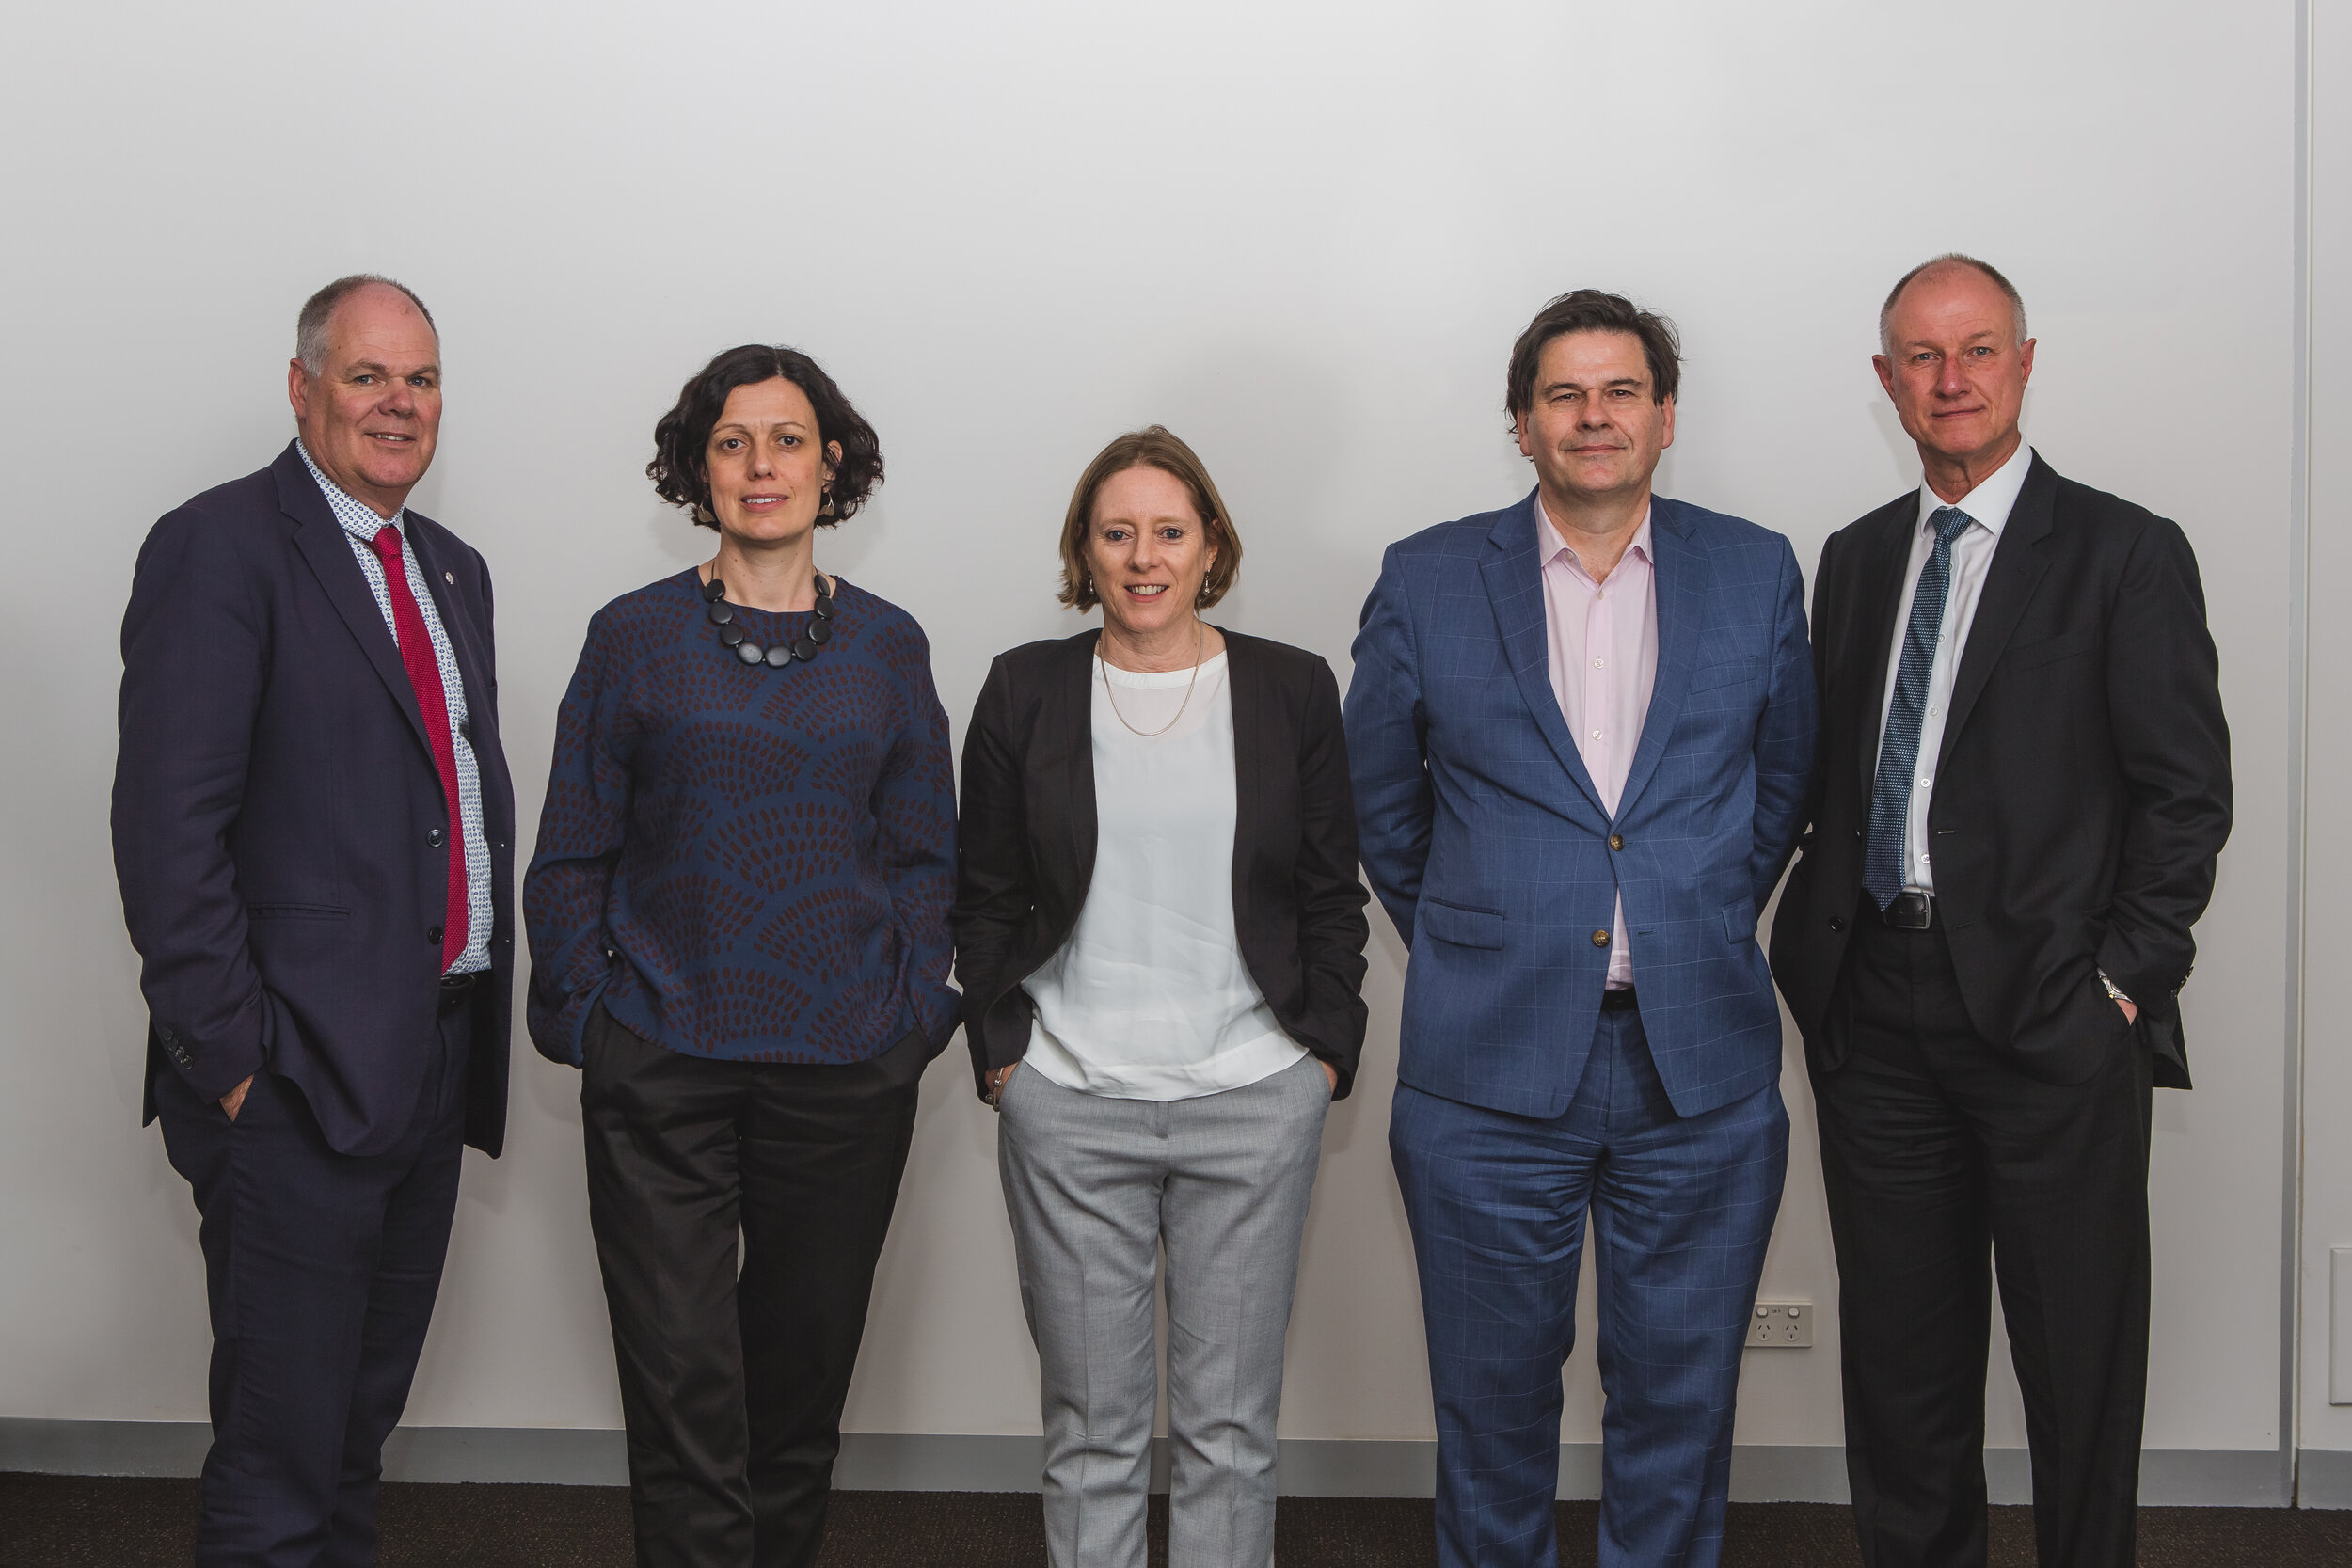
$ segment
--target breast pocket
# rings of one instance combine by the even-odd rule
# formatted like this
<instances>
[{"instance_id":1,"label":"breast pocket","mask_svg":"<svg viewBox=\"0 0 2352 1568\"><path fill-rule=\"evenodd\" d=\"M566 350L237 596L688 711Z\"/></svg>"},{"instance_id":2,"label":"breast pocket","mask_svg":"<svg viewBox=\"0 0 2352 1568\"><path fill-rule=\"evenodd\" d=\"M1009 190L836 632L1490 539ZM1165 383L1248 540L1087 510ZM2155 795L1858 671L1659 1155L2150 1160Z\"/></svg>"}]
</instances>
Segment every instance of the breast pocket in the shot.
<instances>
[{"instance_id":1,"label":"breast pocket","mask_svg":"<svg viewBox=\"0 0 2352 1568\"><path fill-rule=\"evenodd\" d=\"M1732 686L1751 684L1756 678L1760 668L1760 660L1756 656L1747 655L1702 666L1694 671L1690 689L1692 695Z\"/></svg>"},{"instance_id":2,"label":"breast pocket","mask_svg":"<svg viewBox=\"0 0 2352 1568\"><path fill-rule=\"evenodd\" d=\"M2081 656L2092 651L2098 641L2095 628L2010 646L2003 655L1998 668L2004 675L2015 675Z\"/></svg>"}]
</instances>

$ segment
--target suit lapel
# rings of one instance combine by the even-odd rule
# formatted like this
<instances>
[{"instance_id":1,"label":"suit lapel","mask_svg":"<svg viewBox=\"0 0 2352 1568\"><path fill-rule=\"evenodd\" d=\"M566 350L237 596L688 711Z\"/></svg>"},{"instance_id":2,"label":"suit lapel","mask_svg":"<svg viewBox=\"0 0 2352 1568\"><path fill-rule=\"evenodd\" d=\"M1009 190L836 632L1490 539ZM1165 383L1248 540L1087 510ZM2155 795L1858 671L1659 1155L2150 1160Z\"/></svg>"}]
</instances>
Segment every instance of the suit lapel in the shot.
<instances>
[{"instance_id":1,"label":"suit lapel","mask_svg":"<svg viewBox=\"0 0 2352 1568\"><path fill-rule=\"evenodd\" d=\"M1505 512L1488 537L1489 549L1480 568L1501 636L1505 660L1535 725L1568 776L1605 820L1607 814L1568 731L1550 680L1549 638L1537 541L1540 536L1535 518L1536 495L1533 491L1522 505Z\"/></svg>"},{"instance_id":2,"label":"suit lapel","mask_svg":"<svg viewBox=\"0 0 2352 1568\"><path fill-rule=\"evenodd\" d=\"M1262 672L1248 646L1249 639L1218 628L1225 638L1233 738L1236 783L1236 816L1232 854L1234 898L1242 899L1249 850L1259 837L1260 784L1266 750L1260 721L1263 706L1261 698Z\"/></svg>"},{"instance_id":3,"label":"suit lapel","mask_svg":"<svg viewBox=\"0 0 2352 1568\"><path fill-rule=\"evenodd\" d=\"M1965 723L2049 562L2041 544L2054 529L2055 472L2036 454L1996 546L1961 657L1937 763L1937 772Z\"/></svg>"},{"instance_id":4,"label":"suit lapel","mask_svg":"<svg viewBox=\"0 0 2352 1568\"><path fill-rule=\"evenodd\" d=\"M1059 711L1045 716L1047 731L1071 736L1064 761L1064 833L1074 878L1075 908L1082 903L1090 885L1099 835L1095 777L1092 763L1091 728L1092 686L1098 632L1078 634L1063 642L1069 660L1055 687L1053 700Z\"/></svg>"},{"instance_id":5,"label":"suit lapel","mask_svg":"<svg viewBox=\"0 0 2352 1568\"><path fill-rule=\"evenodd\" d=\"M1622 820L1654 775L1677 723L1694 669L1710 572L1707 555L1691 545L1680 503L1661 498L1653 499L1650 529L1659 648L1652 697L1634 757L1618 805L1617 816Z\"/></svg>"},{"instance_id":6,"label":"suit lapel","mask_svg":"<svg viewBox=\"0 0 2352 1568\"><path fill-rule=\"evenodd\" d=\"M1856 589L1858 615L1853 619L1864 641L1848 663L1860 676L1855 689L1848 693L1853 703L1861 798L1867 801L1873 789L1877 766L1883 705L1895 625L1907 607L1899 603L1917 520L1916 490L1882 508L1866 536Z\"/></svg>"},{"instance_id":7,"label":"suit lapel","mask_svg":"<svg viewBox=\"0 0 2352 1568\"><path fill-rule=\"evenodd\" d=\"M294 540L327 596L406 719L415 736L431 755L431 747L416 695L394 641L364 575L352 552L350 537L342 531L298 453L290 446L274 466L283 513L298 525Z\"/></svg>"}]
</instances>

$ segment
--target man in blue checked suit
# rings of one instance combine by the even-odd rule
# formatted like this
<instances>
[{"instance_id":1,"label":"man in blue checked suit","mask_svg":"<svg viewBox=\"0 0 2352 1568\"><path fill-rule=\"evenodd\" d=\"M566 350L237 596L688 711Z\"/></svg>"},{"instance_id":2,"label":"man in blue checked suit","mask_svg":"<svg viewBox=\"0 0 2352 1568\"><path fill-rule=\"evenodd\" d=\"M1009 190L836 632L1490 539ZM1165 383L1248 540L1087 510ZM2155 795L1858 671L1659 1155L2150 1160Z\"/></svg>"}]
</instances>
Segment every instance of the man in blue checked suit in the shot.
<instances>
[{"instance_id":1,"label":"man in blue checked suit","mask_svg":"<svg viewBox=\"0 0 2352 1568\"><path fill-rule=\"evenodd\" d=\"M1449 1568L1553 1568L1563 1364L1573 1347L1575 1293L1588 1212L1600 1291L1598 1361L1606 1396L1600 1563L1712 1568L1720 1557L1740 1353L1787 1164L1780 1021L1756 921L1793 851L1814 768L1816 718L1801 573L1787 539L1741 520L1651 495L1652 473L1673 436L1679 354L1672 325L1617 296L1585 289L1551 301L1517 342L1506 405L1539 484L1516 506L1435 527L1391 546L1363 613L1346 713L1364 864L1410 952L1391 1144L1417 1252L1439 1444L1438 1560Z\"/></svg>"}]
</instances>

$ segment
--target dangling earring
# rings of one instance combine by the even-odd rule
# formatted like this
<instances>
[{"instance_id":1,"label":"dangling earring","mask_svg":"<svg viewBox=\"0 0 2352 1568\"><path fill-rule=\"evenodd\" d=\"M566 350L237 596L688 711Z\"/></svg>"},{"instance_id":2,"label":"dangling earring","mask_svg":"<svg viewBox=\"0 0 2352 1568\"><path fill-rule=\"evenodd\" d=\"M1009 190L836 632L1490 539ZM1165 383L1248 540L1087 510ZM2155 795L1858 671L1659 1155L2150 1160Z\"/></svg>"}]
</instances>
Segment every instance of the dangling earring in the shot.
<instances>
[{"instance_id":1,"label":"dangling earring","mask_svg":"<svg viewBox=\"0 0 2352 1568\"><path fill-rule=\"evenodd\" d=\"M693 519L697 524L705 526L716 526L717 520L715 515L706 504L697 503L693 510Z\"/></svg>"},{"instance_id":2,"label":"dangling earring","mask_svg":"<svg viewBox=\"0 0 2352 1568\"><path fill-rule=\"evenodd\" d=\"M823 493L823 502L817 515L827 517L835 516L835 508L832 487L827 485Z\"/></svg>"}]
</instances>

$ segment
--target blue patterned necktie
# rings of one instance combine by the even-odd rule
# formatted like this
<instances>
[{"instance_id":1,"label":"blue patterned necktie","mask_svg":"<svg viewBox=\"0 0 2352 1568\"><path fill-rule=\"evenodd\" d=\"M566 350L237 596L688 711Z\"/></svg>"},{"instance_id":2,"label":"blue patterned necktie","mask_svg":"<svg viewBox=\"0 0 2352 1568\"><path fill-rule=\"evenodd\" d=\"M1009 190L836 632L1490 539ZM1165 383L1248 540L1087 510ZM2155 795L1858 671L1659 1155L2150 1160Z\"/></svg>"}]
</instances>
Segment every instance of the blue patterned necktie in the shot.
<instances>
[{"instance_id":1,"label":"blue patterned necktie","mask_svg":"<svg viewBox=\"0 0 2352 1568\"><path fill-rule=\"evenodd\" d=\"M1864 866L1863 885L1883 911L1904 888L1904 850L1925 705L1950 582L1953 542L1973 519L1958 508L1944 505L1930 515L1936 540L1915 587L1893 692L1886 715L1873 792Z\"/></svg>"}]
</instances>

